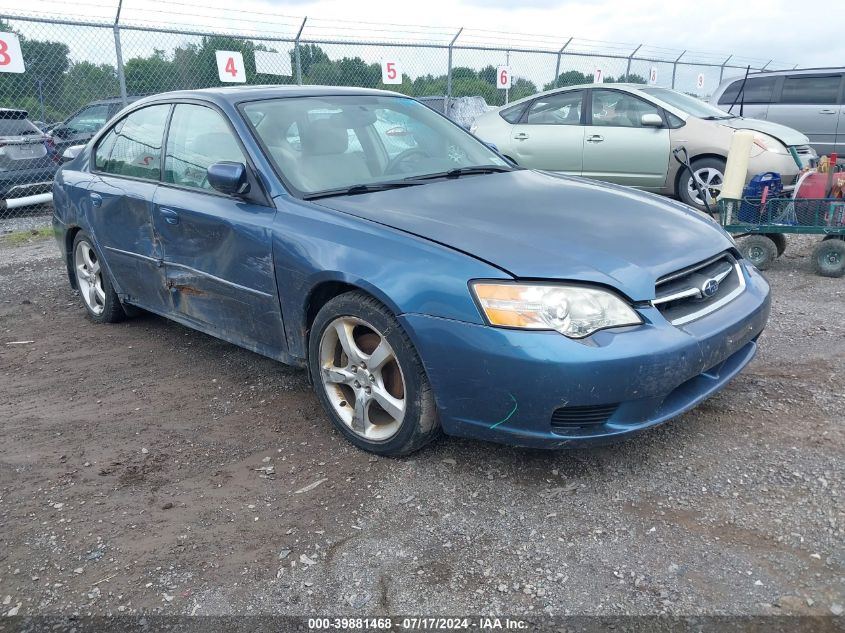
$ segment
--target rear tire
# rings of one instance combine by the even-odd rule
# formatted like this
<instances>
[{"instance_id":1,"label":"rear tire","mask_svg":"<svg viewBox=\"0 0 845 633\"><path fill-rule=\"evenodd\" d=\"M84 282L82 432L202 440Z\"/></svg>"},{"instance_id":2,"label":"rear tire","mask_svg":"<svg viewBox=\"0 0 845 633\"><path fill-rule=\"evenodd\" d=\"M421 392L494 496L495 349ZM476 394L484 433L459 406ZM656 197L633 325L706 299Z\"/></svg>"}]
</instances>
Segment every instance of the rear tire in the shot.
<instances>
[{"instance_id":1,"label":"rear tire","mask_svg":"<svg viewBox=\"0 0 845 633\"><path fill-rule=\"evenodd\" d=\"M72 261L76 284L89 318L96 323L115 323L123 320L126 315L106 271L102 266L102 259L91 238L85 233L81 231L76 234L73 244Z\"/></svg>"},{"instance_id":2,"label":"rear tire","mask_svg":"<svg viewBox=\"0 0 845 633\"><path fill-rule=\"evenodd\" d=\"M838 278L845 275L845 242L841 239L824 239L814 248L812 256L814 269L817 274L825 277Z\"/></svg>"},{"instance_id":3,"label":"rear tire","mask_svg":"<svg viewBox=\"0 0 845 633\"><path fill-rule=\"evenodd\" d=\"M765 270L769 268L772 263L777 257L777 247L775 243L769 236L761 234L754 234L745 237L739 243L739 249L743 256L760 270Z\"/></svg>"},{"instance_id":4,"label":"rear tire","mask_svg":"<svg viewBox=\"0 0 845 633\"><path fill-rule=\"evenodd\" d=\"M308 364L315 390L320 401L335 427L354 445L364 450L381 455L400 456L414 452L438 437L441 431L431 387L418 354L399 323L386 307L365 293L356 291L342 294L328 301L317 314L310 330Z\"/></svg>"}]
</instances>

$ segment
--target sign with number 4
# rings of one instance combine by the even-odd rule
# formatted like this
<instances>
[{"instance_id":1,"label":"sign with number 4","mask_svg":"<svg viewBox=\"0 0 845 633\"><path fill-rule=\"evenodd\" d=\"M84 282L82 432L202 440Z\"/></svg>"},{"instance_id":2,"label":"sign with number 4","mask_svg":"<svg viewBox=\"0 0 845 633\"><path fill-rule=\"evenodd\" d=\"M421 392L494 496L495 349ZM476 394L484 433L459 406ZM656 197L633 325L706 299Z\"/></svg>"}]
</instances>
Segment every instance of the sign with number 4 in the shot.
<instances>
[{"instance_id":1,"label":"sign with number 4","mask_svg":"<svg viewBox=\"0 0 845 633\"><path fill-rule=\"evenodd\" d=\"M224 83L246 83L246 73L243 58L241 52L229 51L216 51L216 58L219 80Z\"/></svg>"},{"instance_id":2,"label":"sign with number 4","mask_svg":"<svg viewBox=\"0 0 845 633\"><path fill-rule=\"evenodd\" d=\"M20 73L24 73L25 69L18 36L12 33L0 32L0 72Z\"/></svg>"},{"instance_id":3,"label":"sign with number 4","mask_svg":"<svg viewBox=\"0 0 845 633\"><path fill-rule=\"evenodd\" d=\"M600 68L596 68L594 71L594 83L603 83L604 78L603 74L603 70Z\"/></svg>"},{"instance_id":4,"label":"sign with number 4","mask_svg":"<svg viewBox=\"0 0 845 633\"><path fill-rule=\"evenodd\" d=\"M392 60L382 60L382 84L402 84L402 75L401 68L398 61L390 59Z\"/></svg>"},{"instance_id":5,"label":"sign with number 4","mask_svg":"<svg viewBox=\"0 0 845 633\"><path fill-rule=\"evenodd\" d=\"M510 66L498 66L496 75L497 79L497 88L502 89L510 89L511 85L512 75Z\"/></svg>"}]
</instances>

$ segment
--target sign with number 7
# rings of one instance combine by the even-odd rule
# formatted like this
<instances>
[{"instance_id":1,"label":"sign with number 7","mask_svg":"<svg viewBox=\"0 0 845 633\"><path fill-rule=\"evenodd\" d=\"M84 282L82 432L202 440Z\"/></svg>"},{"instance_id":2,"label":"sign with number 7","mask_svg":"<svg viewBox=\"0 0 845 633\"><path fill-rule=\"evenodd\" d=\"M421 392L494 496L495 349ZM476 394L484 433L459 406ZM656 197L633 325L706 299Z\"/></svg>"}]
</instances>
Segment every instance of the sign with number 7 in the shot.
<instances>
[{"instance_id":1,"label":"sign with number 7","mask_svg":"<svg viewBox=\"0 0 845 633\"><path fill-rule=\"evenodd\" d=\"M246 73L243 58L241 53L236 51L216 51L216 58L219 80L224 83L246 83Z\"/></svg>"},{"instance_id":2,"label":"sign with number 7","mask_svg":"<svg viewBox=\"0 0 845 633\"><path fill-rule=\"evenodd\" d=\"M25 69L18 36L12 33L0 32L0 72L20 73L24 73Z\"/></svg>"},{"instance_id":3,"label":"sign with number 7","mask_svg":"<svg viewBox=\"0 0 845 633\"><path fill-rule=\"evenodd\" d=\"M402 84L402 75L401 68L398 61L390 59L392 60L382 60L382 84Z\"/></svg>"}]
</instances>

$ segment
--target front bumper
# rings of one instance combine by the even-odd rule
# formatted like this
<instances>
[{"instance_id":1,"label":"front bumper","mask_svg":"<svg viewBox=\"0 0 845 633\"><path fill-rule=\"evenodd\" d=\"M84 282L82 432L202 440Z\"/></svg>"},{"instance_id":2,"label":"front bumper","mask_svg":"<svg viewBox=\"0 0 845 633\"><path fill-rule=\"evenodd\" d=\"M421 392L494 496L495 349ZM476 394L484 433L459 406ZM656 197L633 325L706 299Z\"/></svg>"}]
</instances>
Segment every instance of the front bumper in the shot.
<instances>
[{"instance_id":1,"label":"front bumper","mask_svg":"<svg viewBox=\"0 0 845 633\"><path fill-rule=\"evenodd\" d=\"M605 443L665 422L691 408L726 385L755 356L757 340L768 319L770 308L769 286L760 274L742 263L747 286L745 292L720 310L680 327L671 326L654 307L640 310L645 322L642 326L601 331L579 342L556 333L509 330L415 314L402 315L401 320L418 348L433 388L443 429L445 433L521 446L546 448ZM564 427L551 424L554 412L587 411L602 407L613 410L604 423Z\"/></svg>"},{"instance_id":2,"label":"front bumper","mask_svg":"<svg viewBox=\"0 0 845 633\"><path fill-rule=\"evenodd\" d=\"M746 182L756 175L768 172L780 173L783 185L791 185L795 183L799 169L791 155L787 154L786 155L773 152L764 151L758 155L749 158L748 171Z\"/></svg>"}]
</instances>

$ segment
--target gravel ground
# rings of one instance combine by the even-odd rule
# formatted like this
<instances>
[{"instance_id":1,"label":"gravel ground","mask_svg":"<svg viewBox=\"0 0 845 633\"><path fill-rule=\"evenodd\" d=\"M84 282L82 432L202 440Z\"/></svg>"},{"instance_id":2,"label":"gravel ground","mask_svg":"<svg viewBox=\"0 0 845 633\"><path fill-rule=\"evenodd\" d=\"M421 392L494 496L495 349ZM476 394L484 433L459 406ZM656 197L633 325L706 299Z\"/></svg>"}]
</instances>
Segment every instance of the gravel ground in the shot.
<instances>
[{"instance_id":1,"label":"gravel ground","mask_svg":"<svg viewBox=\"0 0 845 633\"><path fill-rule=\"evenodd\" d=\"M0 216L4 214L8 217L0 217L0 234L0 235L23 231L29 231L47 227L51 225L51 219L52 207L46 206L34 207L24 209L7 211L0 213Z\"/></svg>"},{"instance_id":2,"label":"gravel ground","mask_svg":"<svg viewBox=\"0 0 845 633\"><path fill-rule=\"evenodd\" d=\"M599 449L545 453L448 438L406 459L377 458L351 448L330 426L301 372L156 317L146 315L112 327L88 322L79 299L70 289L50 239L0 250L0 613L39 614L383 614L538 613L561 614L841 614L845 602L845 507L843 503L843 406L845 402L845 281L814 277L808 257L812 239L796 238L768 275L775 293L773 313L756 361L724 391L681 418L623 444Z\"/></svg>"}]
</instances>

